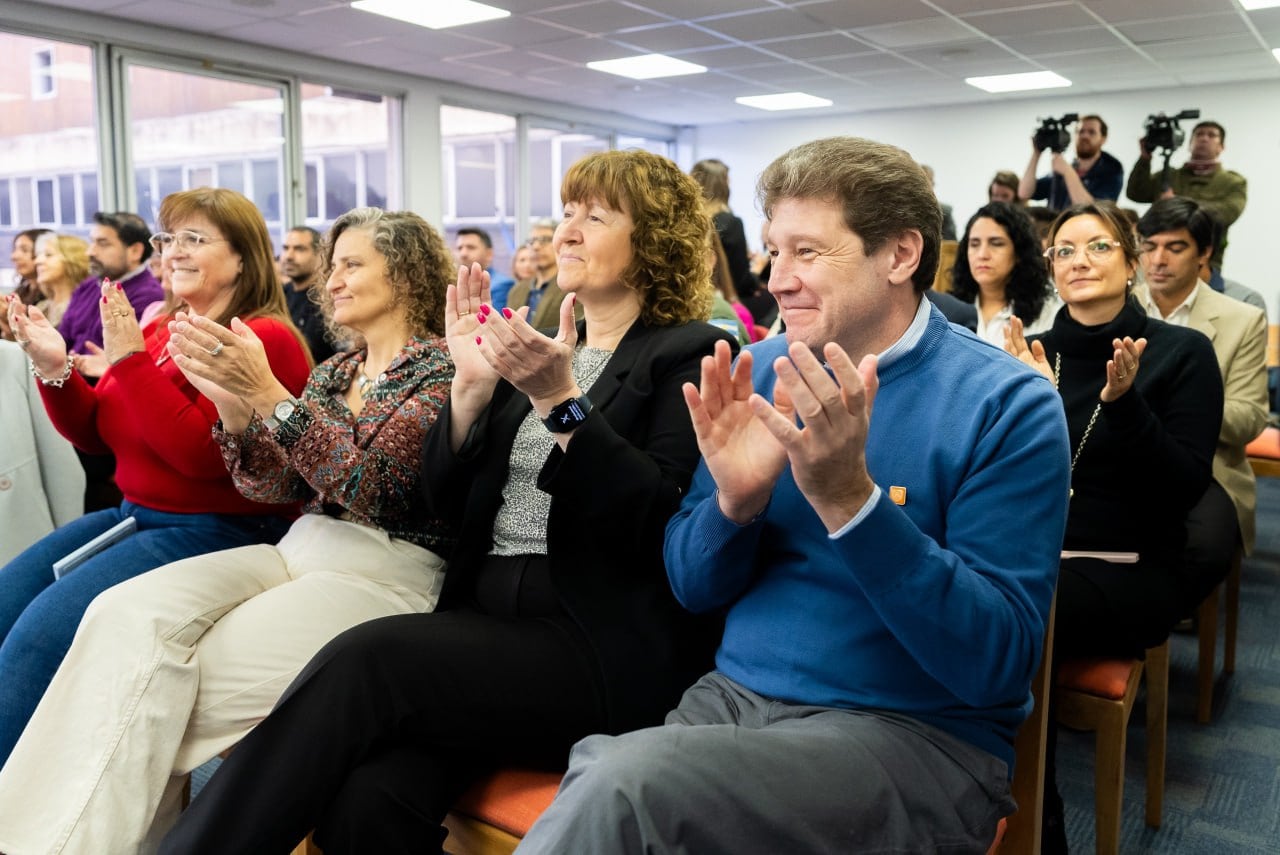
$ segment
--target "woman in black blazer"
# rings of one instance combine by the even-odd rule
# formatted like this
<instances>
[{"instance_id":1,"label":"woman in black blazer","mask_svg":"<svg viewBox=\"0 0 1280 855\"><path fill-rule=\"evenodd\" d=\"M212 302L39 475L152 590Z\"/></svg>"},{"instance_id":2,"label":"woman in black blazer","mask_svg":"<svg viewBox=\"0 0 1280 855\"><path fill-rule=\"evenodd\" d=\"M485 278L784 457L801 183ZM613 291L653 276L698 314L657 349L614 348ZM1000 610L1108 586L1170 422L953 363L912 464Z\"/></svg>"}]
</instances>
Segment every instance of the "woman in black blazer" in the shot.
<instances>
[{"instance_id":1,"label":"woman in black blazer","mask_svg":"<svg viewBox=\"0 0 1280 855\"><path fill-rule=\"evenodd\" d=\"M438 611L366 623L334 639L303 671L272 714L240 744L164 842L163 852L288 852L311 828L326 854L434 850L446 836L440 824L452 802L473 779L502 764L562 769L572 743L591 732L618 732L659 722L689 683L709 666L720 627L682 611L669 589L660 552L666 523L687 487L699 455L680 386L698 378L701 360L724 334L702 321L710 314L711 290L703 245L710 225L701 210L698 186L666 159L637 150L589 155L568 170L562 188L564 217L554 236L565 299L556 338L539 335L518 313L490 308L487 277L477 265L462 270L445 307L449 346L457 368L450 402L423 447L424 482L432 512L452 520L460 532ZM578 300L586 320L572 323Z\"/></svg>"}]
</instances>

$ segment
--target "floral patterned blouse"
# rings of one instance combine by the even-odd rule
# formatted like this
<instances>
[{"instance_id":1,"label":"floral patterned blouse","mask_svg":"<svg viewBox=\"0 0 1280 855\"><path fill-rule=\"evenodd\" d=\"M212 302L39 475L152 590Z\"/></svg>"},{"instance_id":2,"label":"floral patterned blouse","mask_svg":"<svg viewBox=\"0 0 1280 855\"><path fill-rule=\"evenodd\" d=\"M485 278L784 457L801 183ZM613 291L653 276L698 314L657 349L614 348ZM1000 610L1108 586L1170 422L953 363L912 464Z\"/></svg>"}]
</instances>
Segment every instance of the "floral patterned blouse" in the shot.
<instances>
[{"instance_id":1,"label":"floral patterned blouse","mask_svg":"<svg viewBox=\"0 0 1280 855\"><path fill-rule=\"evenodd\" d=\"M219 421L213 431L236 487L248 498L271 503L304 502L303 511L348 519L447 556L454 534L444 522L427 518L420 486L420 459L424 438L449 394L454 370L444 340L414 337L369 388L361 414L355 417L343 397L365 360L366 350L339 353L312 370L299 407L273 434L256 414L242 435L227 434Z\"/></svg>"}]
</instances>

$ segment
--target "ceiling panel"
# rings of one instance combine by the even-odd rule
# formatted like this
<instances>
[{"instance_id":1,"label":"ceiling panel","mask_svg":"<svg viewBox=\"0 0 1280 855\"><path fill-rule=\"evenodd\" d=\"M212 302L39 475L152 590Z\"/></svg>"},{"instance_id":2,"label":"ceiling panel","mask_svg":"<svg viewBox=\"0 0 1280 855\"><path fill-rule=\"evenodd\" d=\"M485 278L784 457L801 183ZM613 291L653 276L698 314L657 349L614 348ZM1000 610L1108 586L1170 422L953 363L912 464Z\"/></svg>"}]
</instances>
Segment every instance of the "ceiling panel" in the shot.
<instances>
[{"instance_id":1,"label":"ceiling panel","mask_svg":"<svg viewBox=\"0 0 1280 855\"><path fill-rule=\"evenodd\" d=\"M856 29L923 19L936 16L938 12L918 0L858 0L854 2L847 0L821 0L821 2L797 5L797 9L804 14L828 26L843 29Z\"/></svg>"},{"instance_id":2,"label":"ceiling panel","mask_svg":"<svg viewBox=\"0 0 1280 855\"><path fill-rule=\"evenodd\" d=\"M776 8L776 4L768 0L639 0L634 5L640 5L653 12L683 19L702 19L732 13Z\"/></svg>"},{"instance_id":3,"label":"ceiling panel","mask_svg":"<svg viewBox=\"0 0 1280 855\"><path fill-rule=\"evenodd\" d=\"M1049 53L1102 49L1117 49L1124 47L1124 43L1110 29L1103 27L1088 28L1027 34L1002 38L1000 42L1013 50L1028 56ZM1132 53L1126 46L1124 55L1132 58Z\"/></svg>"},{"instance_id":4,"label":"ceiling panel","mask_svg":"<svg viewBox=\"0 0 1280 855\"><path fill-rule=\"evenodd\" d=\"M888 53L866 53L852 56L829 58L815 61L810 64L839 75L858 76L865 73L882 73L890 71L917 67L901 58Z\"/></svg>"},{"instance_id":5,"label":"ceiling panel","mask_svg":"<svg viewBox=\"0 0 1280 855\"><path fill-rule=\"evenodd\" d=\"M668 53L685 50L702 49L727 45L726 40L699 28L684 24L673 24L621 33L612 37L613 41L635 46L649 52ZM621 52L619 56L627 55Z\"/></svg>"},{"instance_id":6,"label":"ceiling panel","mask_svg":"<svg viewBox=\"0 0 1280 855\"><path fill-rule=\"evenodd\" d=\"M879 46L890 48L901 48L972 40L975 36L974 31L956 19L941 17L936 17L855 30L859 36Z\"/></svg>"},{"instance_id":7,"label":"ceiling panel","mask_svg":"<svg viewBox=\"0 0 1280 855\"><path fill-rule=\"evenodd\" d=\"M967 16L962 20L988 34L1000 38L1050 30L1064 30L1098 25L1097 19L1082 7L1075 5L1058 5L1048 7L1014 10Z\"/></svg>"},{"instance_id":8,"label":"ceiling panel","mask_svg":"<svg viewBox=\"0 0 1280 855\"><path fill-rule=\"evenodd\" d=\"M1233 11L1237 9L1234 0L1160 0L1144 2L1133 0L1080 0L1081 5L1094 12L1107 22L1117 22L1169 17L1204 14L1215 11Z\"/></svg>"},{"instance_id":9,"label":"ceiling panel","mask_svg":"<svg viewBox=\"0 0 1280 855\"><path fill-rule=\"evenodd\" d=\"M536 20L552 22L581 32L605 34L625 29L669 22L669 18L634 6L607 0L546 11L533 15Z\"/></svg>"},{"instance_id":10,"label":"ceiling panel","mask_svg":"<svg viewBox=\"0 0 1280 855\"><path fill-rule=\"evenodd\" d=\"M775 8L765 11L742 14L701 22L701 26L722 34L729 39L752 42L779 38L829 33L830 27L798 12Z\"/></svg>"},{"instance_id":11,"label":"ceiling panel","mask_svg":"<svg viewBox=\"0 0 1280 855\"><path fill-rule=\"evenodd\" d=\"M1205 38L1228 35L1247 35L1249 31L1244 18L1236 14L1218 14L1171 20L1167 19L1153 20L1117 25L1116 29L1126 37L1139 44L1150 42L1194 38Z\"/></svg>"},{"instance_id":12,"label":"ceiling panel","mask_svg":"<svg viewBox=\"0 0 1280 855\"><path fill-rule=\"evenodd\" d=\"M810 61L818 58L843 55L866 51L868 45L841 34L819 34L804 37L755 42L757 46L789 58L801 61Z\"/></svg>"}]
</instances>

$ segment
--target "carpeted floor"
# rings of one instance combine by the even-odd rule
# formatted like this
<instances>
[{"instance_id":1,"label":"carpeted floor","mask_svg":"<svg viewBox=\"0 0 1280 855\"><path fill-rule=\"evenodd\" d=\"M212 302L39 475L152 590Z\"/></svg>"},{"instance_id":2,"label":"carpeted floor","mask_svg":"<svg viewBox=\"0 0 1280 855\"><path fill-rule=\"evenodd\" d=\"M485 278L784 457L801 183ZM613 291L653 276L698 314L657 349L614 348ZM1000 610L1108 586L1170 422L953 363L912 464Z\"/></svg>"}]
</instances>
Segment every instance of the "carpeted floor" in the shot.
<instances>
[{"instance_id":1,"label":"carpeted floor","mask_svg":"<svg viewBox=\"0 0 1280 855\"><path fill-rule=\"evenodd\" d=\"M1121 853L1173 855L1236 855L1240 853L1280 853L1280 528L1280 479L1259 479L1258 546L1243 566L1236 673L1226 678L1219 671L1212 723L1199 726L1195 721L1195 679L1198 660L1196 636L1189 634L1174 635L1171 651L1166 780L1162 827L1152 830L1144 825L1146 743L1140 697L1128 733ZM1073 853L1093 853L1095 844L1093 804L1093 735L1063 731L1059 747L1059 783L1066 805L1067 832ZM1220 668L1222 641L1220 633L1217 658Z\"/></svg>"}]
</instances>

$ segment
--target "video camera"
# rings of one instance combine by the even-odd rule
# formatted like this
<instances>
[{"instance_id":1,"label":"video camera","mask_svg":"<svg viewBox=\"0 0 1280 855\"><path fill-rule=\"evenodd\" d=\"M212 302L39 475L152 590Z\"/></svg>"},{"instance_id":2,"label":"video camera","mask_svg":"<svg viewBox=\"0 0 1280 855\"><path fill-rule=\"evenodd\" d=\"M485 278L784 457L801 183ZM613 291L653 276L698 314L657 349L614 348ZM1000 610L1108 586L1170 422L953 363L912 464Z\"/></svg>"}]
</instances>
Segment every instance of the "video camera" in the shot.
<instances>
[{"instance_id":1,"label":"video camera","mask_svg":"<svg viewBox=\"0 0 1280 855\"><path fill-rule=\"evenodd\" d=\"M1040 119L1041 125L1035 132L1033 139L1033 144L1037 150L1042 151L1047 149L1060 154L1070 146L1071 136L1067 126L1079 120L1079 116L1075 113L1068 113L1057 119L1051 117Z\"/></svg>"},{"instance_id":2,"label":"video camera","mask_svg":"<svg viewBox=\"0 0 1280 855\"><path fill-rule=\"evenodd\" d=\"M1179 147L1185 139L1185 133L1179 125L1180 120L1189 119L1198 119L1201 111L1196 108L1182 111L1174 116L1170 116L1160 113L1148 116L1144 128L1143 147L1150 153L1160 149L1171 152Z\"/></svg>"}]
</instances>

